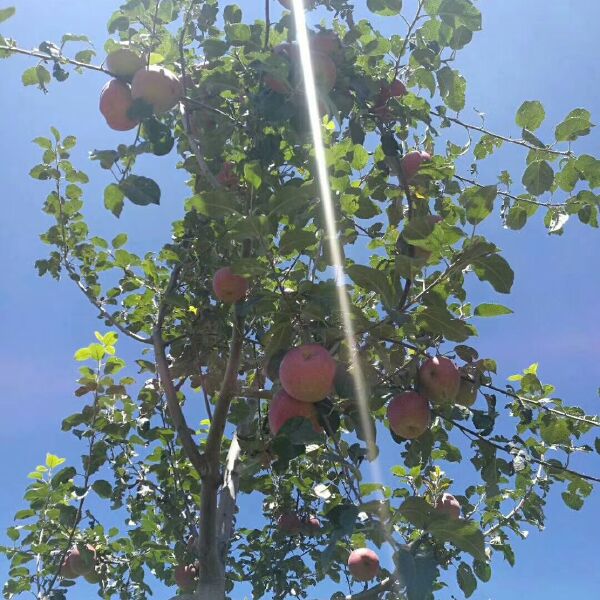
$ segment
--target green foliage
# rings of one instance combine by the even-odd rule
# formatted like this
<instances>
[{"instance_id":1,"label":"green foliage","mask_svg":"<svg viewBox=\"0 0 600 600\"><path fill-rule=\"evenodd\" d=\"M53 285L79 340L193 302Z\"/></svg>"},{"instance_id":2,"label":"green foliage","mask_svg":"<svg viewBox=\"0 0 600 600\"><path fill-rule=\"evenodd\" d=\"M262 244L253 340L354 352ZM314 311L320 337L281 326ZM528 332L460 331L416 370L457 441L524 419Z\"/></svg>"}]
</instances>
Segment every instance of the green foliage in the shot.
<instances>
[{"instance_id":1,"label":"green foliage","mask_svg":"<svg viewBox=\"0 0 600 600\"><path fill-rule=\"evenodd\" d=\"M52 222L41 238L50 252L36 263L39 274L71 279L111 330L73 354L79 364L78 411L64 419L61 428L74 434L86 449L79 467L51 455L33 472L14 526L8 530L10 570L3 594L9 599L30 591L47 598L65 598L72 583L58 574L69 549L95 547L99 597L142 599L150 597L149 574L173 587L175 566L207 559L188 539L198 537L207 488L216 494L221 480L202 469L184 441L187 435L204 462L218 436L216 473L232 472L241 496L250 495L263 514L237 513L233 535L223 541L228 597L236 598L236 583L250 582L254 597L311 597L311 588L326 579L345 586L347 554L357 546L391 547L394 559L379 575L395 582L381 597L428 600L438 593L449 569L467 598L490 577L497 554L514 564L513 542L523 525L544 528L546 496L555 485L569 509L580 510L596 479L567 468L572 454L594 452L589 437L600 422L554 396L554 387L539 381L536 364L512 378L513 388L497 387L495 359L478 356L475 318L511 315L495 294L510 294L515 274L498 247L484 236L482 224L498 218L511 230L523 230L539 210L549 233L561 233L572 214L583 224L598 228L600 159L575 153L575 141L593 129L588 110L575 109L555 129L555 143L548 145L534 135L547 116L540 101L524 101L516 115L522 138L501 135L452 115L467 106L467 86L454 58L482 27L481 13L472 0L425 0L409 29L388 39L376 30L378 19L406 12L401 0L368 0L373 19L356 21L346 0L318 2L341 43L332 55L337 71L333 90L318 89L327 166L343 264L334 264L301 79L294 61L272 49L296 38L291 14L270 12L271 21L246 22L243 7L207 0L129 0L109 17L107 53L123 44L183 77L186 92L180 107L161 115L144 115L139 131L114 148L94 150L90 156L105 172L103 206L116 217L161 202L161 157L175 151L190 191L166 245L142 255L131 251L126 233L116 231L105 240L84 220L88 176L70 162L77 139L51 128L51 136L34 139L42 157L29 174L50 188L42 209ZM430 430L411 442L389 433L385 405L396 393L418 387L417 371L425 355L447 354L467 371L480 392L476 405L435 407ZM334 391L316 406L321 433L306 419L293 419L272 437L266 417L285 350L302 343L322 343L338 360ZM95 57L87 37L67 33L58 45L45 41L32 56L45 59L24 71L22 83L48 91ZM212 275L224 265L249 279L249 297L232 308L214 301ZM524 154L523 175L500 171L496 181L479 181L480 163L509 145ZM393 484L371 480L369 464L392 435L399 461L392 469ZM276 528L280 515L293 511L303 518L318 514L321 529L289 535ZM401 157L416 147L433 155L408 182L403 175ZM447 490L457 495L463 517L453 520L435 507ZM140 344L139 356L129 365L116 354L118 335ZM239 375L229 395L224 377L236 335L241 335L238 363L228 370ZM470 133L465 147L439 140L446 127ZM472 306L468 287L475 278L487 283L484 302ZM409 93L382 100L382 88L400 77ZM470 485L459 491L449 474L459 462ZM102 505L110 507L119 525L104 529ZM136 165L142 154L152 163L152 179ZM0 57L10 55L14 42L0 37ZM346 336L348 321L354 329L358 360ZM203 417L186 423L192 407L202 406ZM241 452L232 471L226 457L239 446ZM283 93L275 92L268 78L284 81ZM72 57L64 52L73 43L85 47ZM350 304L350 314L342 314L340 295ZM464 156L477 161L464 173ZM15 10L2 9L0 22Z\"/></svg>"}]
</instances>

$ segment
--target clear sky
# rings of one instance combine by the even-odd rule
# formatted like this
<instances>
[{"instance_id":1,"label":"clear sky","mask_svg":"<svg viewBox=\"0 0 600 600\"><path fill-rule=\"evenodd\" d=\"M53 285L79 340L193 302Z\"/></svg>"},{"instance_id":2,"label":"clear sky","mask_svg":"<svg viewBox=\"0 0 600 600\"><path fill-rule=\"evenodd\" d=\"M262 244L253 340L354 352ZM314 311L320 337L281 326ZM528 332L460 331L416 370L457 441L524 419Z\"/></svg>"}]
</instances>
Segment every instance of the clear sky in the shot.
<instances>
[{"instance_id":1,"label":"clear sky","mask_svg":"<svg viewBox=\"0 0 600 600\"><path fill-rule=\"evenodd\" d=\"M126 230L136 250L158 249L169 237L169 223L181 213L185 194L181 174L170 168L170 159L156 158L141 161L138 173L148 168L164 189L161 207L126 207L119 223L102 208L102 188L108 183L107 174L87 159L87 150L113 147L128 136L107 130L97 109L98 92L104 81L100 74L72 75L66 84L52 84L48 96L20 85L20 73L33 63L23 58L1 61L0 118L3 132L2 155L0 245L6 271L0 297L0 321L4 342L0 347L0 370L5 387L0 399L4 426L0 430L2 492L0 496L0 537L19 507L28 472L43 461L46 451L75 459L81 451L74 437L60 432L61 419L78 408L73 393L77 371L72 352L91 341L95 329L105 330L90 306L71 284L38 278L32 264L47 251L37 237L49 224L40 207L49 188L26 175L40 155L31 140L55 126L64 134L77 134L80 148L72 159L92 176L87 191L87 216L100 235L112 236ZM600 292L598 231L570 222L563 237L548 236L538 219L519 233L502 229L499 217L493 217L485 230L501 248L517 274L513 295L499 299L515 311L515 315L479 322L480 337L475 343L482 355L496 357L500 366L499 381L538 360L542 379L557 386L559 396L594 413L600 412L598 399L600 338L597 297ZM600 16L600 4L594 0L506 0L479 2L484 15L484 30L459 57L458 65L469 82L468 99L463 118L477 120L471 106L486 113L489 129L517 135L513 115L523 100L540 99L546 107L548 128L542 128L542 137L574 107L588 107L598 122L598 95L600 91L600 39L596 31ZM596 491L578 514L563 506L558 487L549 501L547 530L542 534L532 531L527 542L516 543L517 565L512 569L497 556L492 581L473 595L476 600L510 600L519 596L531 600L596 597L600 586L600 560L598 551L600 496ZM12 0L18 15L0 26L0 33L17 39L24 47L59 38L65 32L88 34L97 44L101 59L106 21L118 1L85 2L72 0ZM491 180L502 169L522 169L523 155L503 152L487 172ZM578 145L578 151L599 154L600 128ZM494 299L489 287L477 287L474 302ZM70 600L90 598L89 588L79 585L69 596ZM392 465L399 447L383 444L382 453ZM125 358L134 356L132 343L121 340L120 351ZM587 459L588 470L600 473L598 456ZM257 1L237 0L242 7L255 14ZM402 30L400 22L389 19L385 27ZM3 582L7 566L0 563L0 578ZM451 598L451 591L440 593L439 598Z\"/></svg>"}]
</instances>

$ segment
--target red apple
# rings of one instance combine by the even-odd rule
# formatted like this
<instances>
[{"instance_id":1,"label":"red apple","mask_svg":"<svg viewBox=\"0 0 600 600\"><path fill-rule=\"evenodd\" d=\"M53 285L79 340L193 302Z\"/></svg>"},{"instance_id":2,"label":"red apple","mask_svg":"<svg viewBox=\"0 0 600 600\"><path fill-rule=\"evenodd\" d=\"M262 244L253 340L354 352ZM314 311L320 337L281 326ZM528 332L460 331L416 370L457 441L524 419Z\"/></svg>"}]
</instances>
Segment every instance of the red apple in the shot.
<instances>
[{"instance_id":1,"label":"red apple","mask_svg":"<svg viewBox=\"0 0 600 600\"><path fill-rule=\"evenodd\" d=\"M425 249L415 246L414 251L414 257L421 259L429 260L430 256L431 256L431 252ZM428 215L427 220L433 225L443 220L441 216L437 215Z\"/></svg>"},{"instance_id":2,"label":"red apple","mask_svg":"<svg viewBox=\"0 0 600 600\"><path fill-rule=\"evenodd\" d=\"M227 161L222 164L221 169L216 178L219 182L219 183L225 187L231 188L239 186L239 179L236 174L234 170L234 163Z\"/></svg>"},{"instance_id":3,"label":"red apple","mask_svg":"<svg viewBox=\"0 0 600 600\"><path fill-rule=\"evenodd\" d=\"M242 276L235 274L230 267L223 267L215 273L213 281L213 290L217 298L224 303L229 304L238 302L244 298L248 292L249 286L247 279Z\"/></svg>"},{"instance_id":4,"label":"red apple","mask_svg":"<svg viewBox=\"0 0 600 600\"><path fill-rule=\"evenodd\" d=\"M272 399L269 407L268 418L270 429L273 435L276 435L287 421L297 417L303 417L310 420L316 432L321 432L322 429L318 421L315 405L297 400L281 389Z\"/></svg>"},{"instance_id":5,"label":"red apple","mask_svg":"<svg viewBox=\"0 0 600 600\"><path fill-rule=\"evenodd\" d=\"M288 94L291 92L292 88L287 78L283 79L278 77L275 75L267 72L264 76L264 83L273 91L280 94ZM292 45L288 43L283 43L273 47L273 53L284 58L289 62L291 57L290 57Z\"/></svg>"},{"instance_id":6,"label":"red apple","mask_svg":"<svg viewBox=\"0 0 600 600\"><path fill-rule=\"evenodd\" d=\"M61 578L66 579L72 580L78 577L78 574L73 570L70 559L70 552L64 559L61 565L59 573Z\"/></svg>"},{"instance_id":7,"label":"red apple","mask_svg":"<svg viewBox=\"0 0 600 600\"><path fill-rule=\"evenodd\" d=\"M138 70L133 77L132 86L132 95L133 99L141 99L151 106L155 114L163 113L173 108L179 101L184 93L183 85L177 75L171 71L163 67L155 65Z\"/></svg>"},{"instance_id":8,"label":"red apple","mask_svg":"<svg viewBox=\"0 0 600 600\"><path fill-rule=\"evenodd\" d=\"M348 559L348 567L353 577L358 581L368 581L376 577L379 571L380 565L378 555L370 549L366 548L360 548L352 552Z\"/></svg>"},{"instance_id":9,"label":"red apple","mask_svg":"<svg viewBox=\"0 0 600 600\"><path fill-rule=\"evenodd\" d=\"M295 512L286 512L281 515L278 520L277 527L280 532L286 534L293 535L297 535L301 532L302 528L302 521Z\"/></svg>"},{"instance_id":10,"label":"red apple","mask_svg":"<svg viewBox=\"0 0 600 600\"><path fill-rule=\"evenodd\" d=\"M421 390L428 399L437 404L441 404L453 402L457 395L460 385L461 376L457 366L449 359L441 356L427 359L421 366L419 370L419 379Z\"/></svg>"},{"instance_id":11,"label":"red apple","mask_svg":"<svg viewBox=\"0 0 600 600\"><path fill-rule=\"evenodd\" d=\"M395 434L407 439L414 439L420 436L429 428L431 420L431 415L428 402L424 397L413 391L408 391L394 397L388 406L387 413L390 427Z\"/></svg>"},{"instance_id":12,"label":"red apple","mask_svg":"<svg viewBox=\"0 0 600 600\"><path fill-rule=\"evenodd\" d=\"M407 182L408 181L412 180L419 170L422 163L432 160L430 154L426 152L412 151L405 154L401 161L402 169Z\"/></svg>"},{"instance_id":13,"label":"red apple","mask_svg":"<svg viewBox=\"0 0 600 600\"><path fill-rule=\"evenodd\" d=\"M386 100L386 101L393 97L401 97L405 96L408 92L406 87L404 83L397 79L389 84L387 83L381 86L380 97Z\"/></svg>"},{"instance_id":14,"label":"red apple","mask_svg":"<svg viewBox=\"0 0 600 600\"><path fill-rule=\"evenodd\" d=\"M459 389L455 400L456 404L467 407L471 407L476 401L478 390L478 386L475 381L464 367L459 369L461 379Z\"/></svg>"},{"instance_id":15,"label":"red apple","mask_svg":"<svg viewBox=\"0 0 600 600\"><path fill-rule=\"evenodd\" d=\"M337 34L332 31L322 30L312 35L310 41L311 51L328 55L331 55L338 51L341 47L341 41Z\"/></svg>"},{"instance_id":16,"label":"red apple","mask_svg":"<svg viewBox=\"0 0 600 600\"><path fill-rule=\"evenodd\" d=\"M117 79L112 79L102 88L100 98L99 107L101 112L110 128L119 131L124 131L132 129L138 125L139 121L132 119L128 116L128 112L133 103L131 90L127 84Z\"/></svg>"},{"instance_id":17,"label":"red apple","mask_svg":"<svg viewBox=\"0 0 600 600\"><path fill-rule=\"evenodd\" d=\"M120 48L108 54L105 63L106 68L113 76L125 79L129 81L139 69L144 68L145 64L142 58L136 53L126 48Z\"/></svg>"},{"instance_id":18,"label":"red apple","mask_svg":"<svg viewBox=\"0 0 600 600\"><path fill-rule=\"evenodd\" d=\"M69 552L67 559L68 565L68 569L77 576L85 576L94 570L96 558L95 548L88 544L82 553L79 548L75 546Z\"/></svg>"},{"instance_id":19,"label":"red apple","mask_svg":"<svg viewBox=\"0 0 600 600\"><path fill-rule=\"evenodd\" d=\"M311 515L303 521L303 530L305 534L310 536L313 535L318 535L321 529L321 524L319 519L315 516Z\"/></svg>"},{"instance_id":20,"label":"red apple","mask_svg":"<svg viewBox=\"0 0 600 600\"><path fill-rule=\"evenodd\" d=\"M194 591L198 575L198 571L196 566L192 564L188 565L179 565L175 568L174 575L175 581L178 586L183 592L190 593Z\"/></svg>"},{"instance_id":21,"label":"red apple","mask_svg":"<svg viewBox=\"0 0 600 600\"><path fill-rule=\"evenodd\" d=\"M438 512L448 515L451 519L459 519L461 514L461 506L457 499L452 495L448 493L443 493L440 499L436 503L435 507Z\"/></svg>"},{"instance_id":22,"label":"red apple","mask_svg":"<svg viewBox=\"0 0 600 600\"><path fill-rule=\"evenodd\" d=\"M280 365L279 376L281 384L288 394L299 401L314 403L324 399L330 392L332 388L337 364L335 360L323 346L316 344L307 344L292 349L286 353Z\"/></svg>"}]
</instances>

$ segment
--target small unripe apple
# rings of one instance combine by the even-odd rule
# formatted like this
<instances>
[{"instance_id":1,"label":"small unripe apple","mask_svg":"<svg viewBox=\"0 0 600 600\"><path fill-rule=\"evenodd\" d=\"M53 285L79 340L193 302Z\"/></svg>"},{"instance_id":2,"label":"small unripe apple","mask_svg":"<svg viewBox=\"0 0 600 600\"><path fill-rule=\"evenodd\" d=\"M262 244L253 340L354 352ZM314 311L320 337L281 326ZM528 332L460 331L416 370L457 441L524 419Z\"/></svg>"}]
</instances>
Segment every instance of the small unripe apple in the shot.
<instances>
[{"instance_id":1,"label":"small unripe apple","mask_svg":"<svg viewBox=\"0 0 600 600\"><path fill-rule=\"evenodd\" d=\"M453 402L457 395L460 385L461 376L459 371L455 364L449 359L445 357L440 356L427 359L421 366L419 370L419 379L421 391L432 402L438 404L447 404Z\"/></svg>"},{"instance_id":2,"label":"small unripe apple","mask_svg":"<svg viewBox=\"0 0 600 600\"><path fill-rule=\"evenodd\" d=\"M301 532L302 528L302 522L298 515L294 512L286 512L281 515L278 520L277 525L278 530L282 533L290 535L297 535Z\"/></svg>"},{"instance_id":3,"label":"small unripe apple","mask_svg":"<svg viewBox=\"0 0 600 600\"><path fill-rule=\"evenodd\" d=\"M129 82L138 70L144 68L145 64L142 58L135 52L126 48L120 48L108 54L105 63L106 68L113 76L125 79Z\"/></svg>"},{"instance_id":4,"label":"small unripe apple","mask_svg":"<svg viewBox=\"0 0 600 600\"><path fill-rule=\"evenodd\" d=\"M380 568L380 564L378 556L375 552L367 548L360 548L352 552L348 559L348 568L353 577L358 581L368 581L376 577Z\"/></svg>"},{"instance_id":5,"label":"small unripe apple","mask_svg":"<svg viewBox=\"0 0 600 600\"><path fill-rule=\"evenodd\" d=\"M316 344L307 344L289 350L284 357L279 367L279 376L281 384L288 394L299 401L314 403L324 399L332 389L337 364L335 360L323 346Z\"/></svg>"},{"instance_id":6,"label":"small unripe apple","mask_svg":"<svg viewBox=\"0 0 600 600\"><path fill-rule=\"evenodd\" d=\"M175 581L179 588L184 592L189 593L194 591L196 582L198 575L198 571L196 566L192 564L188 565L179 565L175 568L174 575Z\"/></svg>"},{"instance_id":7,"label":"small unripe apple","mask_svg":"<svg viewBox=\"0 0 600 600\"><path fill-rule=\"evenodd\" d=\"M459 519L461 514L461 506L457 499L452 495L448 493L443 493L436 503L435 507L438 512L448 515L451 519Z\"/></svg>"},{"instance_id":8,"label":"small unripe apple","mask_svg":"<svg viewBox=\"0 0 600 600\"><path fill-rule=\"evenodd\" d=\"M407 181L412 180L419 170L422 164L431 160L431 156L428 152L412 151L406 154L401 160L402 170Z\"/></svg>"},{"instance_id":9,"label":"small unripe apple","mask_svg":"<svg viewBox=\"0 0 600 600\"><path fill-rule=\"evenodd\" d=\"M272 434L276 435L286 422L294 418L301 417L305 418L311 421L313 428L316 432L321 432L322 429L318 421L317 412L314 404L299 401L292 397L284 390L280 390L272 399L270 403L268 415L269 426Z\"/></svg>"},{"instance_id":10,"label":"small unripe apple","mask_svg":"<svg viewBox=\"0 0 600 600\"><path fill-rule=\"evenodd\" d=\"M459 369L461 377L458 393L455 399L455 403L468 408L474 404L476 400L478 392L478 386L467 371L466 369L463 368Z\"/></svg>"},{"instance_id":11,"label":"small unripe apple","mask_svg":"<svg viewBox=\"0 0 600 600\"><path fill-rule=\"evenodd\" d=\"M128 112L133 103L131 90L127 84L117 79L112 79L102 88L100 96L99 108L106 121L110 128L119 131L126 131L132 129L138 125L139 121L133 119L128 116Z\"/></svg>"},{"instance_id":12,"label":"small unripe apple","mask_svg":"<svg viewBox=\"0 0 600 600\"><path fill-rule=\"evenodd\" d=\"M235 274L230 267L221 267L215 274L213 280L213 290L217 298L224 303L230 304L238 302L244 298L248 292L249 286L247 279L240 275Z\"/></svg>"},{"instance_id":13,"label":"small unripe apple","mask_svg":"<svg viewBox=\"0 0 600 600\"><path fill-rule=\"evenodd\" d=\"M179 101L182 97L184 93L183 85L177 75L171 71L163 67L155 65L138 70L133 77L132 86L132 96L134 100L138 99L142 100L152 107L154 114L158 114L163 113L173 108Z\"/></svg>"},{"instance_id":14,"label":"small unripe apple","mask_svg":"<svg viewBox=\"0 0 600 600\"><path fill-rule=\"evenodd\" d=\"M431 414L428 401L424 397L413 391L409 391L398 395L393 398L388 406L387 413L390 427L395 434L407 439L414 439L420 436L429 428L431 420Z\"/></svg>"}]
</instances>

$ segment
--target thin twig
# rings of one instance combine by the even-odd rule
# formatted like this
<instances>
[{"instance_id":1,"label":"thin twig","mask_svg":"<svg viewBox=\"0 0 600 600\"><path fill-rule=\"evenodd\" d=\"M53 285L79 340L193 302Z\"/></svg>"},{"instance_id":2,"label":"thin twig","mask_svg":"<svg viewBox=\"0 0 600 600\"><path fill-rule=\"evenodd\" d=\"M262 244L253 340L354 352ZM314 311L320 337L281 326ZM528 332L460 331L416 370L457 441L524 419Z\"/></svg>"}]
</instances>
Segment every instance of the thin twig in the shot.
<instances>
[{"instance_id":1,"label":"thin twig","mask_svg":"<svg viewBox=\"0 0 600 600\"><path fill-rule=\"evenodd\" d=\"M104 73L111 76L110 72L101 66L91 64L71 59L60 54L56 56L36 50L30 50L8 45L0 44L0 51L6 51L15 54L25 55L43 60L70 64L77 67Z\"/></svg>"},{"instance_id":2,"label":"thin twig","mask_svg":"<svg viewBox=\"0 0 600 600\"><path fill-rule=\"evenodd\" d=\"M468 130L474 130L499 140L521 146L531 150L550 153L558 156L573 157L574 155L572 151L559 151L545 146L541 147L534 145L522 139L517 139L494 133L482 127L466 123L457 118L442 114L435 110L431 110L430 114L452 122L461 126Z\"/></svg>"}]
</instances>

